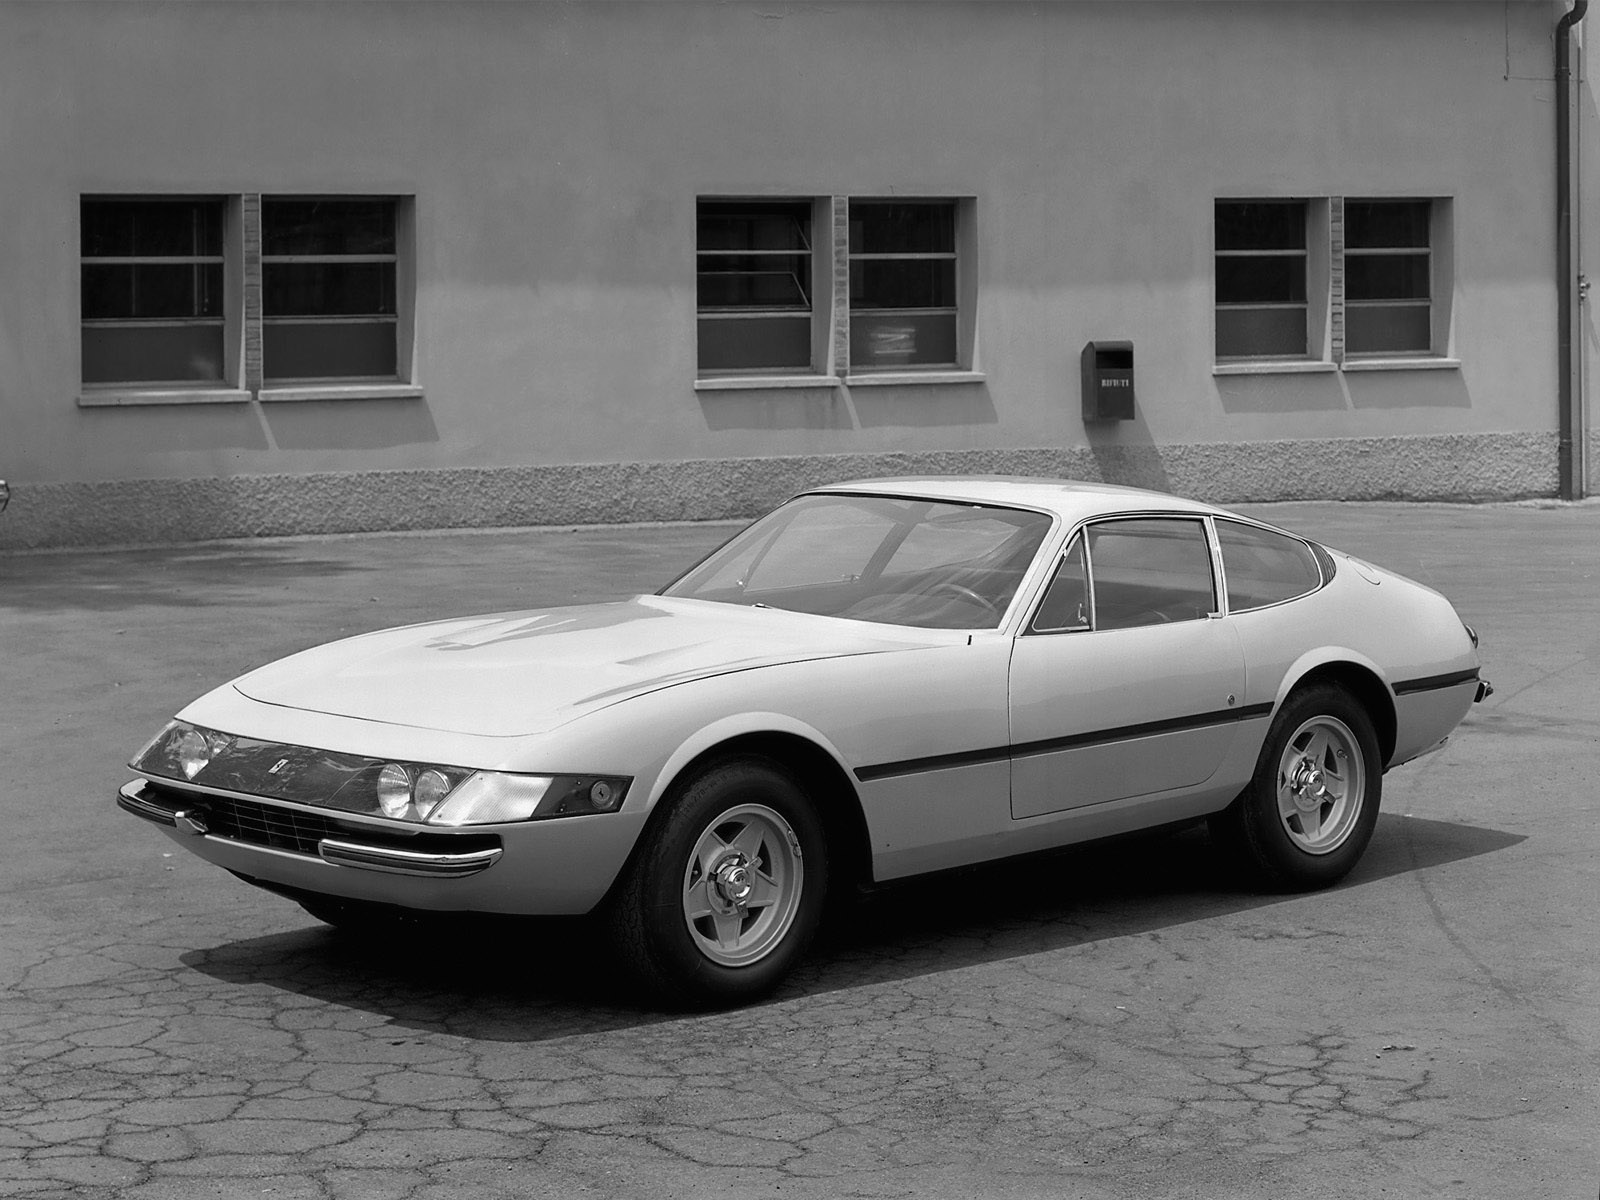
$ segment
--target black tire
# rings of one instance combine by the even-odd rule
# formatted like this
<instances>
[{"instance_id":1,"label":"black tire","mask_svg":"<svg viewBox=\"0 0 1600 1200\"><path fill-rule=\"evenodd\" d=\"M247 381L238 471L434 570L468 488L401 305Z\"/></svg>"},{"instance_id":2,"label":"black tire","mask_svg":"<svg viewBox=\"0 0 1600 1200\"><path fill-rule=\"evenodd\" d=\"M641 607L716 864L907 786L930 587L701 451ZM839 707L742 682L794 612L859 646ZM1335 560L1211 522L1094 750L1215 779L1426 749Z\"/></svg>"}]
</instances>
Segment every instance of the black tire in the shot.
<instances>
[{"instance_id":1,"label":"black tire","mask_svg":"<svg viewBox=\"0 0 1600 1200\"><path fill-rule=\"evenodd\" d=\"M1348 693L1332 684L1316 684L1292 693L1272 722L1250 783L1228 808L1209 818L1211 834L1254 883L1272 890L1310 890L1330 886L1349 873L1363 853L1376 827L1384 766L1370 714Z\"/></svg>"},{"instance_id":2,"label":"black tire","mask_svg":"<svg viewBox=\"0 0 1600 1200\"><path fill-rule=\"evenodd\" d=\"M606 912L610 935L632 973L656 1001L676 1006L723 1006L750 1002L771 991L789 972L812 941L827 899L830 861L823 823L800 786L773 761L753 756L724 760L702 770L661 802L667 807L650 826Z\"/></svg>"}]
</instances>

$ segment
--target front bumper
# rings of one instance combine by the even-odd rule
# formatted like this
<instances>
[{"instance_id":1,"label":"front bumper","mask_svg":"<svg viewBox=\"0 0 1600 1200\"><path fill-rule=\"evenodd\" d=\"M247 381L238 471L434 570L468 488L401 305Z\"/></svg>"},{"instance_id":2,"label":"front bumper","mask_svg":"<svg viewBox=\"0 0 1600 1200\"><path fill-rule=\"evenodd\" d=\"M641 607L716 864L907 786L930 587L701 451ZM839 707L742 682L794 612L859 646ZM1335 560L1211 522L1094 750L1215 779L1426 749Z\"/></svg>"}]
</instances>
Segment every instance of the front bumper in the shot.
<instances>
[{"instance_id":1,"label":"front bumper","mask_svg":"<svg viewBox=\"0 0 1600 1200\"><path fill-rule=\"evenodd\" d=\"M434 830L212 789L184 788L137 778L119 789L118 807L154 824L186 850L251 881L299 892L442 912L477 912L522 915L572 915L587 912L601 900L622 868L643 825L643 816L623 813L453 830Z\"/></svg>"}]
</instances>

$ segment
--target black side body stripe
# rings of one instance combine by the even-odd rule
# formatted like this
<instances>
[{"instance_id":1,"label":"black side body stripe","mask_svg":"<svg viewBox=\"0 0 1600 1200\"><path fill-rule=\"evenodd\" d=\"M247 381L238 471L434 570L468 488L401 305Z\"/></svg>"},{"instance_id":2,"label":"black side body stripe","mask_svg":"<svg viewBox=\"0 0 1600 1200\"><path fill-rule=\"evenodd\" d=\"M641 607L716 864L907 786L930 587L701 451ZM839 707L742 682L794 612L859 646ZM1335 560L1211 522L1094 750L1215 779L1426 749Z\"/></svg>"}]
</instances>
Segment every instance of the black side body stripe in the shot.
<instances>
[{"instance_id":1,"label":"black side body stripe","mask_svg":"<svg viewBox=\"0 0 1600 1200\"><path fill-rule=\"evenodd\" d=\"M885 778L1054 752L1248 720L1270 715L1273 709L1271 702L1239 708L1223 710L1018 744L1013 746L978 749L859 767L854 773L859 781L864 782Z\"/></svg>"},{"instance_id":2,"label":"black side body stripe","mask_svg":"<svg viewBox=\"0 0 1600 1200\"><path fill-rule=\"evenodd\" d=\"M1393 689L1397 696L1452 687L1478 680L1480 672L1477 668L1469 670L1397 682Z\"/></svg>"}]
</instances>

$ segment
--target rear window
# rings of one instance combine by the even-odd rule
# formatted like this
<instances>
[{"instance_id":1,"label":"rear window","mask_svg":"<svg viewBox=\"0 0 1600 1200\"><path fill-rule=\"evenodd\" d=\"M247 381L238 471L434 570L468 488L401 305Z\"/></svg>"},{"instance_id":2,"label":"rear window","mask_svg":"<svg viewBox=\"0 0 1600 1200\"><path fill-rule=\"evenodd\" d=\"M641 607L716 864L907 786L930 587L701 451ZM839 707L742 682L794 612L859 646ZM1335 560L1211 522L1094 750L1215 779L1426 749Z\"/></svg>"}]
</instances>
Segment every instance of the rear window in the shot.
<instances>
[{"instance_id":1,"label":"rear window","mask_svg":"<svg viewBox=\"0 0 1600 1200\"><path fill-rule=\"evenodd\" d=\"M1218 520L1216 528L1221 550L1230 612L1239 612L1268 606L1306 595L1320 586L1322 578L1316 555L1308 544L1298 538L1238 522Z\"/></svg>"}]
</instances>

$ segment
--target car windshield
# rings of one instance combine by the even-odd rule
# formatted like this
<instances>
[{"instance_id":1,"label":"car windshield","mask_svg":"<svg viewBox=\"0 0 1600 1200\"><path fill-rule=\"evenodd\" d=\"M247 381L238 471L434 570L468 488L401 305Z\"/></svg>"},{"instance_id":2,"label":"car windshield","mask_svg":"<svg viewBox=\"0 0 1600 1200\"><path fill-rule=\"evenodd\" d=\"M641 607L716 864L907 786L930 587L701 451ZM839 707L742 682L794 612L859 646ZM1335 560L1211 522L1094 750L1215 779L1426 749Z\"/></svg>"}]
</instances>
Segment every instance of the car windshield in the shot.
<instances>
[{"instance_id":1,"label":"car windshield","mask_svg":"<svg viewBox=\"0 0 1600 1200\"><path fill-rule=\"evenodd\" d=\"M874 495L815 494L798 497L751 525L663 591L663 595L773 608L866 621L929 628L996 628L1052 522L1048 515L1019 509Z\"/></svg>"}]
</instances>

